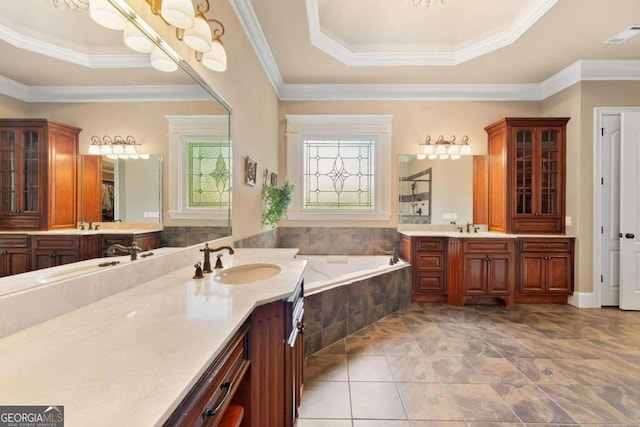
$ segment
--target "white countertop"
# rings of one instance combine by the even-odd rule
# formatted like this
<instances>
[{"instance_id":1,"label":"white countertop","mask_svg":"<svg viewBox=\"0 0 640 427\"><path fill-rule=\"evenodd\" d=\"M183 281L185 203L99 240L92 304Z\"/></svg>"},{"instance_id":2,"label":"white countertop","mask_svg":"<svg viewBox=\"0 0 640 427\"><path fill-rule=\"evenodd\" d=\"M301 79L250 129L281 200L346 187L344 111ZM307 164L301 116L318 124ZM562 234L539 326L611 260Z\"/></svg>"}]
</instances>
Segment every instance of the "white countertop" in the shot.
<instances>
[{"instance_id":1,"label":"white countertop","mask_svg":"<svg viewBox=\"0 0 640 427\"><path fill-rule=\"evenodd\" d=\"M0 339L0 405L64 405L66 426L141 426L161 424L176 407L229 339L248 317L255 306L290 296L303 274L306 262L292 258L296 251L248 250L238 249L233 257L223 256L225 266L264 261L274 262L281 266L282 272L270 279L252 285L219 285L212 281L213 274L207 274L204 279L192 279L194 267L184 267L145 283Z\"/></svg>"},{"instance_id":2,"label":"white countertop","mask_svg":"<svg viewBox=\"0 0 640 427\"><path fill-rule=\"evenodd\" d=\"M575 237L568 235L546 234L513 234L494 232L480 231L476 233L472 232L470 233L455 231L441 231L419 230L397 230L401 234L410 237L439 237L462 238L513 238L511 239L520 238L570 238Z\"/></svg>"},{"instance_id":3,"label":"white countertop","mask_svg":"<svg viewBox=\"0 0 640 427\"><path fill-rule=\"evenodd\" d=\"M138 234L163 231L161 227L157 228L99 228L98 230L92 229L93 230L69 229L47 230L14 232L19 234L36 235L63 235L80 236L85 235L106 234L110 235L119 234Z\"/></svg>"}]
</instances>

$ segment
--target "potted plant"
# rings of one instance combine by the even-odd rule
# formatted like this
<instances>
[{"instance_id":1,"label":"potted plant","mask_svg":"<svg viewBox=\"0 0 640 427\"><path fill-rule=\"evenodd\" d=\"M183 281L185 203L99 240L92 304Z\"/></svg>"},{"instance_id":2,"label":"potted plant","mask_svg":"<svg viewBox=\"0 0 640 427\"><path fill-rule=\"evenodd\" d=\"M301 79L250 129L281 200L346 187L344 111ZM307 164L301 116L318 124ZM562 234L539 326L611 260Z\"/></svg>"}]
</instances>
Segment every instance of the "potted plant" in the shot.
<instances>
[{"instance_id":1,"label":"potted plant","mask_svg":"<svg viewBox=\"0 0 640 427\"><path fill-rule=\"evenodd\" d=\"M292 200L293 189L294 187L287 179L283 185L278 185L264 186L262 190L262 197L265 207L262 218L262 224L271 226L272 229L275 229L278 223L285 214L288 207Z\"/></svg>"}]
</instances>

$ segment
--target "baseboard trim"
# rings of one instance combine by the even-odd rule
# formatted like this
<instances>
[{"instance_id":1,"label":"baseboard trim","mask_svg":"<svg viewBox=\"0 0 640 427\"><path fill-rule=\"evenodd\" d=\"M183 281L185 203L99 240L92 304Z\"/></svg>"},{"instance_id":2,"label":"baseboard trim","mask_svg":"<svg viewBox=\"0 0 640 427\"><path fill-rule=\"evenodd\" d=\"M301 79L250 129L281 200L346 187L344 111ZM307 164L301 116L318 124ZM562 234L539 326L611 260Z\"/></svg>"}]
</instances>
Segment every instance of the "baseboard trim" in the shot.
<instances>
[{"instance_id":1,"label":"baseboard trim","mask_svg":"<svg viewBox=\"0 0 640 427\"><path fill-rule=\"evenodd\" d=\"M584 292L582 293L576 292L568 298L568 304L575 306L579 308L600 308L596 304L596 300L594 292Z\"/></svg>"}]
</instances>

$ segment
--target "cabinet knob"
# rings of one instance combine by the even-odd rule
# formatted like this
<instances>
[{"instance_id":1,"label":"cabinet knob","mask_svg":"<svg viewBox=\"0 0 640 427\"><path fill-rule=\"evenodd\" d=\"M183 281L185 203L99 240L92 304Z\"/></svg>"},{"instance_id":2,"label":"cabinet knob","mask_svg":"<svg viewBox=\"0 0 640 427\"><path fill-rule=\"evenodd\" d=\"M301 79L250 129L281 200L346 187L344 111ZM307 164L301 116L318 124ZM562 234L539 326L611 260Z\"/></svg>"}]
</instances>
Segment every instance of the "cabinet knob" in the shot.
<instances>
[{"instance_id":1,"label":"cabinet knob","mask_svg":"<svg viewBox=\"0 0 640 427\"><path fill-rule=\"evenodd\" d=\"M627 239L631 239L635 238L635 235L632 233L626 233L625 236Z\"/></svg>"},{"instance_id":2,"label":"cabinet knob","mask_svg":"<svg viewBox=\"0 0 640 427\"><path fill-rule=\"evenodd\" d=\"M298 328L300 334L303 335L304 335L305 330L306 326L307 325L303 322L298 322L297 328Z\"/></svg>"}]
</instances>

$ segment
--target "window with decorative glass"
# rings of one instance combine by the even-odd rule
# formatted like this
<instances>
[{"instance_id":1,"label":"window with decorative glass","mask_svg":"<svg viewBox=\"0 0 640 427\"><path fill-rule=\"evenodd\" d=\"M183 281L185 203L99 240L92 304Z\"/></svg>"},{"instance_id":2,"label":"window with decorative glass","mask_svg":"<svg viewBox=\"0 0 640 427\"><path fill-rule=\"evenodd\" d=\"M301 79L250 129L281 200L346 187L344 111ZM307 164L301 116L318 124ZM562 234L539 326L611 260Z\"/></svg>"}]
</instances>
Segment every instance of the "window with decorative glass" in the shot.
<instances>
[{"instance_id":1,"label":"window with decorative glass","mask_svg":"<svg viewBox=\"0 0 640 427\"><path fill-rule=\"evenodd\" d=\"M288 115L287 120L287 174L295 186L293 202L287 213L289 219L347 220L352 219L390 219L389 203L391 116L296 116Z\"/></svg>"},{"instance_id":2,"label":"window with decorative glass","mask_svg":"<svg viewBox=\"0 0 640 427\"><path fill-rule=\"evenodd\" d=\"M166 116L169 122L170 158L170 176L180 177L170 183L170 209L168 213L172 219L193 219L226 220L231 203L231 145L228 140L228 116Z\"/></svg>"}]
</instances>

